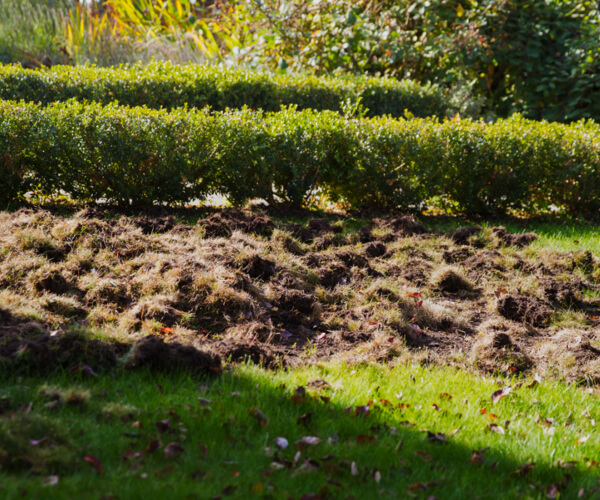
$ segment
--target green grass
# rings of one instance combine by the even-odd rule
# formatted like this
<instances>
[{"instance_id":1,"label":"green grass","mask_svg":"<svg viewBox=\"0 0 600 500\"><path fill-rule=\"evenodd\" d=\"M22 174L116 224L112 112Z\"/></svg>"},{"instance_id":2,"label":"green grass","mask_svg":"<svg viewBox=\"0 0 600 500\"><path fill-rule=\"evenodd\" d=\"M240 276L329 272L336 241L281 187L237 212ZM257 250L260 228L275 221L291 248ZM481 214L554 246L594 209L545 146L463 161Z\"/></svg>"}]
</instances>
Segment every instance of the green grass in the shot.
<instances>
[{"instance_id":1,"label":"green grass","mask_svg":"<svg viewBox=\"0 0 600 500\"><path fill-rule=\"evenodd\" d=\"M565 484L561 498L574 498L582 487L590 499L600 475L595 465L599 434L594 420L600 417L596 392L547 380L530 389L527 381L495 405L490 396L500 388L499 381L448 368L401 365L392 368L381 365L350 367L342 365L323 365L289 371L272 372L253 366L239 366L214 379L196 380L185 375L155 375L145 372L75 380L72 374L57 375L44 383L65 389L77 386L90 392L89 400L48 408L49 396L40 394L40 379L5 380L4 394L14 411L33 401L31 414L7 413L0 419L0 451L5 443L11 420L37 418L38 413L50 429L65 434L67 442L54 449L64 454L66 471L48 469L36 475L22 470L0 472L0 495L5 498L77 498L85 494L87 498L145 498L151 493L154 498L204 498L231 493L231 498L299 498L312 492L322 498L461 498L544 498L551 484ZM318 392L308 387L305 401L291 399L295 389L319 378L331 386ZM33 447L28 440L41 440L45 435L28 435L17 426L10 431L22 440L25 451L49 446L46 442ZM159 450L126 460L122 456L128 450L143 452L155 438L164 444ZM165 458L164 447L172 441L181 444L185 450L177 458ZM305 436L317 436L323 441L300 452L295 443ZM82 458L88 454L100 460L105 471L99 474ZM43 482L50 475L59 475L58 485L44 487ZM285 437L290 446L278 451L274 438ZM169 429L160 434L155 423L169 418ZM536 463L528 474L515 474L524 463ZM506 428L504 435L491 431L490 423ZM474 450L482 452L482 464L473 464ZM427 431L444 434L441 441L428 438ZM269 420L262 425L254 408L258 408ZM356 409L371 402L368 413ZM559 461L576 463L560 468ZM513 387L518 380L504 381ZM565 483L565 472L572 480Z\"/></svg>"}]
</instances>

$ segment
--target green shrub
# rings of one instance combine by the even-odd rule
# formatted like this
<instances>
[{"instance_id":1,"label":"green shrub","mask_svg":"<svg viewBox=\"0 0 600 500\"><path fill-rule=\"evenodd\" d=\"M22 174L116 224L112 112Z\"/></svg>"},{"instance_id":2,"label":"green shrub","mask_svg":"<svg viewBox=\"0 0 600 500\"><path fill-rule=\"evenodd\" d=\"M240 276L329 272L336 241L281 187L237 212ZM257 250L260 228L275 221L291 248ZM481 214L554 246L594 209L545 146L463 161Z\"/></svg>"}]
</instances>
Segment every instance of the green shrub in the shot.
<instances>
[{"instance_id":1,"label":"green shrub","mask_svg":"<svg viewBox=\"0 0 600 500\"><path fill-rule=\"evenodd\" d=\"M295 105L300 109L310 109L342 111L345 101L363 104L371 116L388 115L399 117L407 110L416 116L445 116L452 113L448 100L439 88L419 85L413 82L371 77L351 77L329 78L324 77L276 75L203 65L174 66L170 63L155 63L114 68L100 68L92 66L55 66L49 69L27 70L15 65L0 66L0 99L23 100L47 104L73 98L105 104L116 101L124 105L171 109L179 107L202 108L208 106L215 110L247 107L275 112L283 105Z\"/></svg>"},{"instance_id":2,"label":"green shrub","mask_svg":"<svg viewBox=\"0 0 600 500\"><path fill-rule=\"evenodd\" d=\"M557 209L587 216L597 216L600 209L600 126L588 120L569 125L530 121L518 116L492 124L468 120L349 118L332 111L284 109L277 113L254 112L246 108L211 114L206 110L154 110L115 105L84 104L73 101L46 106L30 103L0 102L0 200L17 199L29 189L47 196L62 192L80 201L101 200L123 204L182 204L219 192L237 204L255 197L304 205L315 192L357 207L421 209L433 198L453 209L480 214L518 210L532 213Z\"/></svg>"}]
</instances>

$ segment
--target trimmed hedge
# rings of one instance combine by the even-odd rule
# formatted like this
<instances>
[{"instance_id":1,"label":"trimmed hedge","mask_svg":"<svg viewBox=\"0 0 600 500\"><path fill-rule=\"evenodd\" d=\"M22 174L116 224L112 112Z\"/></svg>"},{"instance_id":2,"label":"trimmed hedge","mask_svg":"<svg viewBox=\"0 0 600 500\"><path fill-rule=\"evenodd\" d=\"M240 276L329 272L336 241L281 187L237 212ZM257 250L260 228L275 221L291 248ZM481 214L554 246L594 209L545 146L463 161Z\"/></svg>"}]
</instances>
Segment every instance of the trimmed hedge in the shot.
<instances>
[{"instance_id":1,"label":"trimmed hedge","mask_svg":"<svg viewBox=\"0 0 600 500\"><path fill-rule=\"evenodd\" d=\"M360 103L369 110L369 116L403 116L406 109L418 117L436 116L443 117L453 113L448 99L439 88L386 78L360 77L319 78L311 76L274 75L237 69L226 69L205 65L189 65L179 66L157 62L146 65L138 64L130 67L102 68L91 66L55 66L49 69L28 70L16 65L0 65L0 99L23 100L46 104L75 98L82 101L93 101L105 104L116 101L123 105L171 109L179 107L203 108L208 106L217 111L245 106L266 111L277 111L283 106L295 105L300 109L308 109L342 111L345 102Z\"/></svg>"},{"instance_id":2,"label":"trimmed hedge","mask_svg":"<svg viewBox=\"0 0 600 500\"><path fill-rule=\"evenodd\" d=\"M419 208L432 197L458 210L479 214L517 209L535 212L561 207L574 214L597 215L600 208L600 125L584 121L569 125L529 121L518 116L492 124L462 120L372 118L350 119L333 112L298 111L290 107L278 113L255 112L247 109L213 113L203 110L176 109L170 112L95 103L88 105L73 101L43 106L31 103L0 101L0 199L5 203L33 190L45 195L65 193L80 201L99 200L126 204L185 203L219 192L238 204L255 196L272 201L283 200L299 205L318 189L334 200L346 200L355 207Z\"/></svg>"}]
</instances>

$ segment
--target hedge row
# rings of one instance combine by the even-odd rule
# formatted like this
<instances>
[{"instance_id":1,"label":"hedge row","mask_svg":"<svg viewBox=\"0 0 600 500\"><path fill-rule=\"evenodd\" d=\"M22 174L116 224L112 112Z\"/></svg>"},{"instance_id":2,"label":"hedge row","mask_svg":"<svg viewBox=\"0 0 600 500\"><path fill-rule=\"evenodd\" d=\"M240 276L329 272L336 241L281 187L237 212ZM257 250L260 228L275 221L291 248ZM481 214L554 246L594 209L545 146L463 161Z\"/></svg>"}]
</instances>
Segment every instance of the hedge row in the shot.
<instances>
[{"instance_id":1,"label":"hedge row","mask_svg":"<svg viewBox=\"0 0 600 500\"><path fill-rule=\"evenodd\" d=\"M204 65L191 65L179 66L157 62L145 66L140 64L128 67L102 68L91 66L55 66L50 69L28 70L16 65L0 65L0 99L23 100L46 104L73 98L107 104L116 100L123 105L171 109L184 106L199 108L208 106L217 111L246 106L267 111L278 111L282 105L296 105L300 109L308 109L340 111L348 100L352 103L360 102L372 116L390 115L396 117L403 116L406 109L418 117L436 116L443 117L453 113L448 99L439 88L385 78L360 77L318 78L310 76L276 75Z\"/></svg>"},{"instance_id":2,"label":"hedge row","mask_svg":"<svg viewBox=\"0 0 600 500\"><path fill-rule=\"evenodd\" d=\"M177 109L170 112L95 103L87 105L73 101L45 106L0 100L0 198L6 203L31 190L46 195L65 193L80 201L101 200L126 204L185 203L219 192L238 204L253 197L302 204L316 189L335 200L345 200L355 207L417 208L432 198L473 214L522 209L535 212L557 206L576 214L597 215L600 208L600 126L590 121L569 125L529 121L518 116L492 124L467 120L405 119L377 118L352 120L333 112L298 111L290 107L278 113L256 112L246 109L216 113L200 110Z\"/></svg>"}]
</instances>

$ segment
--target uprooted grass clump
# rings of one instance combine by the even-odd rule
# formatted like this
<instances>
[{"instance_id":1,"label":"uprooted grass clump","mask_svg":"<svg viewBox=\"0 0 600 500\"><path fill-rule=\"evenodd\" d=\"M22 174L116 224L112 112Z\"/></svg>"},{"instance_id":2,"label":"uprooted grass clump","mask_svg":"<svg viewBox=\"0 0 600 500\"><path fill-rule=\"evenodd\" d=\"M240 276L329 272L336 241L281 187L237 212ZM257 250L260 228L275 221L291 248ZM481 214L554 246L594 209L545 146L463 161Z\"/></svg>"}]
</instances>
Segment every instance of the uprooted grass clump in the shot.
<instances>
[{"instance_id":1,"label":"uprooted grass clump","mask_svg":"<svg viewBox=\"0 0 600 500\"><path fill-rule=\"evenodd\" d=\"M27 371L77 370L86 365L96 372L116 366L218 373L224 363L252 360L275 368L331 358L353 361L416 355L420 359L467 364L486 371L545 370L577 380L595 380L598 368L591 357L578 357L578 370L571 369L567 361L552 364L545 361L553 345L574 353L574 343L564 342L559 331L576 328L588 335L598 313L600 264L590 252L560 252L537 248L535 233L510 233L503 227L468 227L431 230L410 214L373 218L336 214L280 213L276 218L263 209L174 212L159 211L134 217L110 208L90 207L66 216L33 207L0 214L0 366ZM590 349L596 349L596 339L589 338Z\"/></svg>"}]
</instances>

